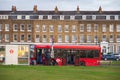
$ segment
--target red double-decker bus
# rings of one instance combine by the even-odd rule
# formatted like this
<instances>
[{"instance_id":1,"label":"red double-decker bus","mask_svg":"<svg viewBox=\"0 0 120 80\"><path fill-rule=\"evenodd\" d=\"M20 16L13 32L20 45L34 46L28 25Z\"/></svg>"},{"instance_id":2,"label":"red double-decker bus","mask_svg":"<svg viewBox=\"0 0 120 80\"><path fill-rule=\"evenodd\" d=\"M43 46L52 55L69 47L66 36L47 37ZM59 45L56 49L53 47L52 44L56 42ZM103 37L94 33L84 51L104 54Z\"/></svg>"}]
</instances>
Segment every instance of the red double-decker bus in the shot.
<instances>
[{"instance_id":1,"label":"red double-decker bus","mask_svg":"<svg viewBox=\"0 0 120 80\"><path fill-rule=\"evenodd\" d=\"M54 46L48 45L35 45L34 49L35 51L34 56L37 64L45 64L45 65L49 64L51 59L54 59L58 65L73 65L80 66L78 65L83 66L96 66L100 65L101 54L101 50L100 46L95 46L79 45L52 45ZM51 53L51 47L53 47L54 54ZM51 58L51 54L54 55L54 58Z\"/></svg>"}]
</instances>

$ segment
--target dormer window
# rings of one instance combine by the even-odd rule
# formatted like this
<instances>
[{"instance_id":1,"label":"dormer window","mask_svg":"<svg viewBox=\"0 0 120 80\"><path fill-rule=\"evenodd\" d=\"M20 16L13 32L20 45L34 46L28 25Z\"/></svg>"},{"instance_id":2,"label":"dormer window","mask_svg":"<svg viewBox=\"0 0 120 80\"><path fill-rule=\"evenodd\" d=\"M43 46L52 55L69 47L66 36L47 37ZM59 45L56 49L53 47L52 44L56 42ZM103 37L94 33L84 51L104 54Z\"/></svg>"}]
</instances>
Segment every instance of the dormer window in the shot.
<instances>
[{"instance_id":1,"label":"dormer window","mask_svg":"<svg viewBox=\"0 0 120 80\"><path fill-rule=\"evenodd\" d=\"M60 20L64 20L64 15L60 15Z\"/></svg>"},{"instance_id":2,"label":"dormer window","mask_svg":"<svg viewBox=\"0 0 120 80\"><path fill-rule=\"evenodd\" d=\"M25 16L22 16L22 19L25 19Z\"/></svg>"},{"instance_id":3,"label":"dormer window","mask_svg":"<svg viewBox=\"0 0 120 80\"><path fill-rule=\"evenodd\" d=\"M48 15L48 19L52 19L52 16L50 15Z\"/></svg>"},{"instance_id":4,"label":"dormer window","mask_svg":"<svg viewBox=\"0 0 120 80\"><path fill-rule=\"evenodd\" d=\"M78 20L82 20L82 16L75 16L75 19Z\"/></svg>"},{"instance_id":5,"label":"dormer window","mask_svg":"<svg viewBox=\"0 0 120 80\"><path fill-rule=\"evenodd\" d=\"M75 18L76 17L72 15L71 17L70 15L70 20L74 20Z\"/></svg>"},{"instance_id":6,"label":"dormer window","mask_svg":"<svg viewBox=\"0 0 120 80\"><path fill-rule=\"evenodd\" d=\"M0 15L0 19L8 19L8 15Z\"/></svg>"},{"instance_id":7,"label":"dormer window","mask_svg":"<svg viewBox=\"0 0 120 80\"><path fill-rule=\"evenodd\" d=\"M48 17L49 16L45 15L44 14L43 19L48 19Z\"/></svg>"},{"instance_id":8,"label":"dormer window","mask_svg":"<svg viewBox=\"0 0 120 80\"><path fill-rule=\"evenodd\" d=\"M106 16L96 16L96 20L106 20Z\"/></svg>"},{"instance_id":9,"label":"dormer window","mask_svg":"<svg viewBox=\"0 0 120 80\"><path fill-rule=\"evenodd\" d=\"M120 14L118 18L120 21Z\"/></svg>"},{"instance_id":10,"label":"dormer window","mask_svg":"<svg viewBox=\"0 0 120 80\"><path fill-rule=\"evenodd\" d=\"M21 19L23 17L21 15L17 15L17 19Z\"/></svg>"},{"instance_id":11,"label":"dormer window","mask_svg":"<svg viewBox=\"0 0 120 80\"><path fill-rule=\"evenodd\" d=\"M43 15L39 15L39 19L42 20L43 20Z\"/></svg>"},{"instance_id":12,"label":"dormer window","mask_svg":"<svg viewBox=\"0 0 120 80\"><path fill-rule=\"evenodd\" d=\"M92 16L86 16L87 21L88 20L92 20Z\"/></svg>"},{"instance_id":13,"label":"dormer window","mask_svg":"<svg viewBox=\"0 0 120 80\"><path fill-rule=\"evenodd\" d=\"M115 15L115 20L118 20L118 15Z\"/></svg>"},{"instance_id":14,"label":"dormer window","mask_svg":"<svg viewBox=\"0 0 120 80\"><path fill-rule=\"evenodd\" d=\"M25 19L30 19L30 17L31 16L27 15L26 14Z\"/></svg>"},{"instance_id":15,"label":"dormer window","mask_svg":"<svg viewBox=\"0 0 120 80\"><path fill-rule=\"evenodd\" d=\"M114 20L115 18L115 16L110 16L110 20Z\"/></svg>"},{"instance_id":16,"label":"dormer window","mask_svg":"<svg viewBox=\"0 0 120 80\"><path fill-rule=\"evenodd\" d=\"M58 14L57 16L55 15L51 17L53 18L51 19L56 20L60 20L60 16Z\"/></svg>"},{"instance_id":17,"label":"dormer window","mask_svg":"<svg viewBox=\"0 0 120 80\"><path fill-rule=\"evenodd\" d=\"M70 20L70 16L64 16L65 21L66 20Z\"/></svg>"},{"instance_id":18,"label":"dormer window","mask_svg":"<svg viewBox=\"0 0 120 80\"><path fill-rule=\"evenodd\" d=\"M83 15L82 18L84 20L86 20L86 15Z\"/></svg>"}]
</instances>

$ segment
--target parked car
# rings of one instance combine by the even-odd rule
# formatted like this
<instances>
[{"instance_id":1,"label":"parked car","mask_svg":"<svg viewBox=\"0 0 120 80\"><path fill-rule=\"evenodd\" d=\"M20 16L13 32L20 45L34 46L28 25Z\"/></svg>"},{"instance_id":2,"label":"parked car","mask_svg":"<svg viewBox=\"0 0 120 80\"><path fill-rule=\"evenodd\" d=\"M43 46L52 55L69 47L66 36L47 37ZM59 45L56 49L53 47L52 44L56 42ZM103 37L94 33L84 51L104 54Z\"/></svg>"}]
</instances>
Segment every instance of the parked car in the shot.
<instances>
[{"instance_id":1,"label":"parked car","mask_svg":"<svg viewBox=\"0 0 120 80\"><path fill-rule=\"evenodd\" d=\"M120 54L114 54L115 60L118 60L116 61L120 60Z\"/></svg>"},{"instance_id":2,"label":"parked car","mask_svg":"<svg viewBox=\"0 0 120 80\"><path fill-rule=\"evenodd\" d=\"M104 54L102 57L103 60L118 60L116 61L120 60L120 54L116 53L112 54L114 53L110 54Z\"/></svg>"},{"instance_id":3,"label":"parked car","mask_svg":"<svg viewBox=\"0 0 120 80\"><path fill-rule=\"evenodd\" d=\"M102 59L105 60L114 60L115 59L115 55L113 54L103 54Z\"/></svg>"}]
</instances>

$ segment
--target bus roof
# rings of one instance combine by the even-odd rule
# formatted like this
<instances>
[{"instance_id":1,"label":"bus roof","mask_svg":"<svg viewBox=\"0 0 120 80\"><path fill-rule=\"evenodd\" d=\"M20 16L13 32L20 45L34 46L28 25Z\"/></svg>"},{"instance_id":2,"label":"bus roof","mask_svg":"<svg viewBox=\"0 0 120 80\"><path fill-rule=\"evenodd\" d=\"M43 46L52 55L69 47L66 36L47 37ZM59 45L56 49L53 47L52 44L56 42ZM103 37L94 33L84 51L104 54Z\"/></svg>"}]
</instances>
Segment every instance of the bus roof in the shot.
<instances>
[{"instance_id":1,"label":"bus roof","mask_svg":"<svg viewBox=\"0 0 120 80\"><path fill-rule=\"evenodd\" d=\"M90 49L95 50L100 50L101 49L100 46L96 46L90 45L92 46L88 45L53 45L53 48L58 49L75 49L88 50L92 50ZM47 48L47 49L51 48L51 45L35 45L35 48Z\"/></svg>"}]
</instances>

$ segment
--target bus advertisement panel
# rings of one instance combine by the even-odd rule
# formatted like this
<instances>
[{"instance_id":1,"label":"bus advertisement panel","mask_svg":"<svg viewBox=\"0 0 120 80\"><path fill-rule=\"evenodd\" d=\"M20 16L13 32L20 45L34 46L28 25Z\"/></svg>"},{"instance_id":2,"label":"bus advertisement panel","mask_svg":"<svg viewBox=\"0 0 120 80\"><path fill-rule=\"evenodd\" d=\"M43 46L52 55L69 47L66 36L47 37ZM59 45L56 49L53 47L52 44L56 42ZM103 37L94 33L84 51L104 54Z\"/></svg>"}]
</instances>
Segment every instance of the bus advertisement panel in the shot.
<instances>
[{"instance_id":1,"label":"bus advertisement panel","mask_svg":"<svg viewBox=\"0 0 120 80\"><path fill-rule=\"evenodd\" d=\"M18 45L18 64L29 64L29 46L27 45Z\"/></svg>"}]
</instances>

